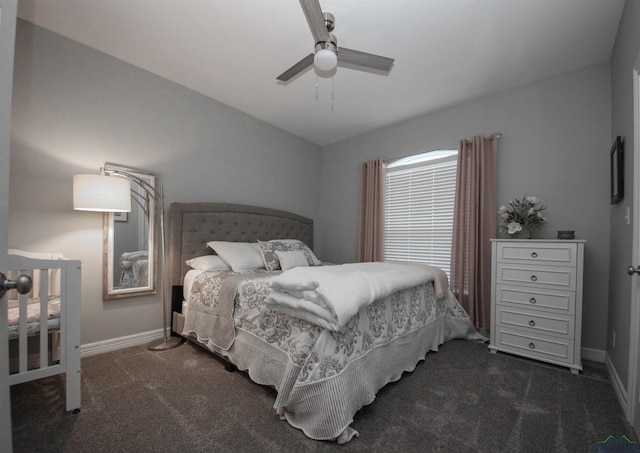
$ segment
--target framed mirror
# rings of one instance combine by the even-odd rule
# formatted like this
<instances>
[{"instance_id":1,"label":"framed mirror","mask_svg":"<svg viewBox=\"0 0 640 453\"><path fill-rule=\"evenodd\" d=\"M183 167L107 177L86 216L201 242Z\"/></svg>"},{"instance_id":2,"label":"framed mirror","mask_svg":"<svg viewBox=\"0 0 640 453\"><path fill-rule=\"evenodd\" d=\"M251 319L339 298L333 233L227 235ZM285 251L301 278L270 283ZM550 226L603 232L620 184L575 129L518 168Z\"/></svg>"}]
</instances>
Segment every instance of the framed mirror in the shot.
<instances>
[{"instance_id":1,"label":"framed mirror","mask_svg":"<svg viewBox=\"0 0 640 453\"><path fill-rule=\"evenodd\" d=\"M122 177L130 180L131 188L131 212L104 213L103 260L103 299L111 299L156 294L157 272L157 251L155 217L157 208L152 197L144 186L148 184L151 188L156 188L157 176L149 172L107 163L104 168L104 172L111 177Z\"/></svg>"}]
</instances>

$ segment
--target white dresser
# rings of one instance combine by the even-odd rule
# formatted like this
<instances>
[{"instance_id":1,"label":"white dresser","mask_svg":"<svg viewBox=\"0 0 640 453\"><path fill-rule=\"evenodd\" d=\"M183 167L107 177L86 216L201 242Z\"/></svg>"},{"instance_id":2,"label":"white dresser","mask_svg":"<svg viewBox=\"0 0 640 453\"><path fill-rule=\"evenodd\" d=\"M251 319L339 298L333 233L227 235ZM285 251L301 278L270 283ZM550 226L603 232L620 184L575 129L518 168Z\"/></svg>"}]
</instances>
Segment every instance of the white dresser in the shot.
<instances>
[{"instance_id":1,"label":"white dresser","mask_svg":"<svg viewBox=\"0 0 640 453\"><path fill-rule=\"evenodd\" d=\"M581 337L584 241L578 240L492 240L492 294L491 317L491 340L489 348L493 352L501 351L568 367L574 374L582 370L581 357Z\"/></svg>"}]
</instances>

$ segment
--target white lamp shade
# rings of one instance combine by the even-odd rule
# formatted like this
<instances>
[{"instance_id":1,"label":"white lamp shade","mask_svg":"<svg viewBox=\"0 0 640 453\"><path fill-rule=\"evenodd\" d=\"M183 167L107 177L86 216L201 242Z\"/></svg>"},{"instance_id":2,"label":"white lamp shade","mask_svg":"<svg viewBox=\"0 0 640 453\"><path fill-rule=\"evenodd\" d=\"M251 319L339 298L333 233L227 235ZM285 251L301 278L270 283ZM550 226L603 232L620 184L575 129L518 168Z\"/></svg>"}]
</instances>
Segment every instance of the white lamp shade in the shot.
<instances>
[{"instance_id":1,"label":"white lamp shade","mask_svg":"<svg viewBox=\"0 0 640 453\"><path fill-rule=\"evenodd\" d=\"M321 49L316 52L314 58L314 63L317 68L322 71L331 71L336 68L337 64L337 57L336 53L331 50L327 49Z\"/></svg>"},{"instance_id":2,"label":"white lamp shade","mask_svg":"<svg viewBox=\"0 0 640 453\"><path fill-rule=\"evenodd\" d=\"M131 211L131 202L130 181L124 178L104 175L82 174L73 175L73 201L74 209L78 210L108 212L127 212Z\"/></svg>"}]
</instances>

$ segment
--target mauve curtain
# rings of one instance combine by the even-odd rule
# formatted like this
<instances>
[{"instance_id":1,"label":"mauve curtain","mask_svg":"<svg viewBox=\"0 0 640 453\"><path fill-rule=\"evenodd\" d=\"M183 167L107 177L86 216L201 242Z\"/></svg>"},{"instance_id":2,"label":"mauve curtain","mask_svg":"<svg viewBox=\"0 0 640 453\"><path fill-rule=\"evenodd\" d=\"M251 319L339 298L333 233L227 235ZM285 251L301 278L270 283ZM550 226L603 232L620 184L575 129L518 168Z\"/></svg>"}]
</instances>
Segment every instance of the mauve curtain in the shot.
<instances>
[{"instance_id":1,"label":"mauve curtain","mask_svg":"<svg viewBox=\"0 0 640 453\"><path fill-rule=\"evenodd\" d=\"M491 246L490 239L495 237L497 224L496 203L496 170L498 139L499 135L495 134L490 137L476 136L470 141L462 139L459 143L452 244L450 286L452 291L466 311L477 328L490 330L491 292Z\"/></svg>"},{"instance_id":2,"label":"mauve curtain","mask_svg":"<svg viewBox=\"0 0 640 453\"><path fill-rule=\"evenodd\" d=\"M382 159L368 161L361 164L361 186L358 231L358 239L357 262L384 261L384 198L385 176L385 164Z\"/></svg>"}]
</instances>

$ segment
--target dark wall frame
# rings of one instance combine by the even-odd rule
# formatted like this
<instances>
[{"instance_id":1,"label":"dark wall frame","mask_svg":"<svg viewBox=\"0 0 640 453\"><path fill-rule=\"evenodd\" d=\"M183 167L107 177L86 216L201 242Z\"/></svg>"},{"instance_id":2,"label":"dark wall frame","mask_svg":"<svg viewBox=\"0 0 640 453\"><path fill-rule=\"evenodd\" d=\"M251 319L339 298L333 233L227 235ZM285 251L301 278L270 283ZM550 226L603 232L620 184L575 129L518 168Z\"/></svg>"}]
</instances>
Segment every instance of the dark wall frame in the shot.
<instances>
[{"instance_id":1,"label":"dark wall frame","mask_svg":"<svg viewBox=\"0 0 640 453\"><path fill-rule=\"evenodd\" d=\"M621 136L617 136L611 148L610 154L611 190L611 204L615 204L622 200L624 196L624 158L623 141Z\"/></svg>"}]
</instances>

